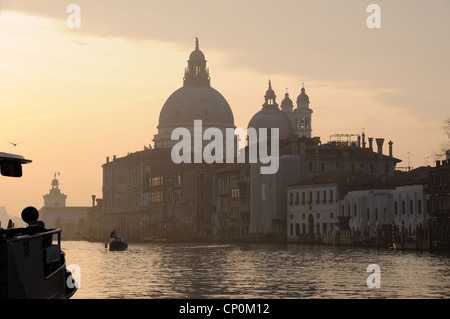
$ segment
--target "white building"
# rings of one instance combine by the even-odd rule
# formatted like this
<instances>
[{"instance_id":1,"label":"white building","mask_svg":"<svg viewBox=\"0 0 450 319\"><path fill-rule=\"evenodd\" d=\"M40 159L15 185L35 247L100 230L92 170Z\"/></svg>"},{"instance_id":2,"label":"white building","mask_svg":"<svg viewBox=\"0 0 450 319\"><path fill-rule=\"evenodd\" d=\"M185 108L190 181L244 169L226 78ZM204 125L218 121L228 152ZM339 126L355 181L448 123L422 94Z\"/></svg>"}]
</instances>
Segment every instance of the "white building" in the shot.
<instances>
[{"instance_id":1,"label":"white building","mask_svg":"<svg viewBox=\"0 0 450 319\"><path fill-rule=\"evenodd\" d=\"M288 241L306 241L315 240L320 238L325 240L325 237L331 235L334 230L340 230L335 226L339 221L339 214L337 202L344 198L349 188L359 183L363 184L371 181L373 178L359 171L353 170L345 170L341 171L335 171L294 184L287 187L287 223L288 233L287 237Z\"/></svg>"},{"instance_id":2,"label":"white building","mask_svg":"<svg viewBox=\"0 0 450 319\"><path fill-rule=\"evenodd\" d=\"M428 195L426 193L422 184L417 185L399 186L394 189L376 189L352 191L347 194L344 199L338 202L340 209L341 215L351 216L349 223L350 229L354 231L361 231L363 237L368 230L368 236L371 237L375 236L375 227L395 225L400 229L404 226L409 235L415 235L417 226L425 227L428 219L427 206Z\"/></svg>"},{"instance_id":3,"label":"white building","mask_svg":"<svg viewBox=\"0 0 450 319\"><path fill-rule=\"evenodd\" d=\"M325 234L329 231L333 231L335 223L338 221L337 217L335 196L339 191L339 185L336 183L325 183L327 184L310 185L301 185L288 187L288 241L296 241L302 238L306 240Z\"/></svg>"},{"instance_id":4,"label":"white building","mask_svg":"<svg viewBox=\"0 0 450 319\"><path fill-rule=\"evenodd\" d=\"M428 218L427 207L428 196L423 182L415 182L408 185L396 186L401 180L370 176L360 171L350 170L329 173L291 185L287 187L287 239L292 242L310 240L318 240L331 242L333 237L337 235L335 231L339 230L341 239L361 241L376 237L376 230L380 232L381 237L392 238L392 228L394 224L398 230L404 227L406 235L416 235L416 227L426 227Z\"/></svg>"}]
</instances>

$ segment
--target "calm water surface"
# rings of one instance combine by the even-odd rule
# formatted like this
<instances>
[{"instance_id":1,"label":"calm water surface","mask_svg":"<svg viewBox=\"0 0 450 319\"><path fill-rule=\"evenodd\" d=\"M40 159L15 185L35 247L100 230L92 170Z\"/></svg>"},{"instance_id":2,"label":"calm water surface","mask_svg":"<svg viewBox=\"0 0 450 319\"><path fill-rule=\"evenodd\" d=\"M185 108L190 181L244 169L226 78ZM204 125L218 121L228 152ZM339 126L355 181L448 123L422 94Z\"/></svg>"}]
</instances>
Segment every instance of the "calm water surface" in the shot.
<instances>
[{"instance_id":1,"label":"calm water surface","mask_svg":"<svg viewBox=\"0 0 450 319\"><path fill-rule=\"evenodd\" d=\"M96 299L191 298L253 298L276 299L315 298L450 298L450 255L442 253L416 252L406 252L360 248L323 246L243 244L200 244L164 243L129 244L128 251L108 252L102 243L68 241L63 243L63 249L66 253L67 265L74 264L79 265L81 272L80 288L73 298ZM371 264L378 264L381 269L381 289L368 289L366 282L369 275L366 268Z\"/></svg>"}]
</instances>

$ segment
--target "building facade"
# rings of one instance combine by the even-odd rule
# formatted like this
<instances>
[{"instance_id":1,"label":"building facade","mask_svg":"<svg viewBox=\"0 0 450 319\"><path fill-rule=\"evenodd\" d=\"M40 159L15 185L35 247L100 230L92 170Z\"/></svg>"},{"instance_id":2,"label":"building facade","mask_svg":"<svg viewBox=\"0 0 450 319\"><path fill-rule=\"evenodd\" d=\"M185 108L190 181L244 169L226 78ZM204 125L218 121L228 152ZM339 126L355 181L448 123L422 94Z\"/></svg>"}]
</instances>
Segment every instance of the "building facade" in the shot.
<instances>
[{"instance_id":1,"label":"building facade","mask_svg":"<svg viewBox=\"0 0 450 319\"><path fill-rule=\"evenodd\" d=\"M429 183L429 204L430 224L432 236L431 237L438 245L448 247L450 246L450 151L447 151L447 155L446 160L436 161L436 166L431 169Z\"/></svg>"},{"instance_id":2,"label":"building facade","mask_svg":"<svg viewBox=\"0 0 450 319\"><path fill-rule=\"evenodd\" d=\"M214 239L221 240L246 240L249 234L250 218L250 172L248 164L226 164L224 167L215 171L215 181L214 188L216 201L213 210L213 224L212 226Z\"/></svg>"}]
</instances>

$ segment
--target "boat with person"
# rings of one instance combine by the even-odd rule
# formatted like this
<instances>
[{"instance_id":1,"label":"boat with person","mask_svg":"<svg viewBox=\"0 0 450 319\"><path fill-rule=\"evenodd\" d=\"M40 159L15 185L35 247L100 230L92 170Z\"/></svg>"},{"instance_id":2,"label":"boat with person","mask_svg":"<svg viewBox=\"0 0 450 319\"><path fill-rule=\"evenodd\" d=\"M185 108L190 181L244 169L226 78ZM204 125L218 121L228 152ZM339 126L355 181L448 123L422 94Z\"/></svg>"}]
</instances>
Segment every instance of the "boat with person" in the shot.
<instances>
[{"instance_id":1,"label":"boat with person","mask_svg":"<svg viewBox=\"0 0 450 319\"><path fill-rule=\"evenodd\" d=\"M22 220L26 223L27 227L14 228L11 221L6 229L0 228L0 298L5 299L67 299L73 296L78 288L78 283L73 279L72 274L66 267L65 253L61 249L61 229L47 229L42 221L38 221L39 213L36 208L29 206L22 211ZM19 155L4 153L0 153L0 159L1 175L12 177L22 177L22 165L32 162Z\"/></svg>"},{"instance_id":2,"label":"boat with person","mask_svg":"<svg viewBox=\"0 0 450 319\"><path fill-rule=\"evenodd\" d=\"M117 237L117 236L114 229L111 233L109 242L105 243L105 248L110 251L118 251L127 250L128 246L128 245L123 238Z\"/></svg>"}]
</instances>

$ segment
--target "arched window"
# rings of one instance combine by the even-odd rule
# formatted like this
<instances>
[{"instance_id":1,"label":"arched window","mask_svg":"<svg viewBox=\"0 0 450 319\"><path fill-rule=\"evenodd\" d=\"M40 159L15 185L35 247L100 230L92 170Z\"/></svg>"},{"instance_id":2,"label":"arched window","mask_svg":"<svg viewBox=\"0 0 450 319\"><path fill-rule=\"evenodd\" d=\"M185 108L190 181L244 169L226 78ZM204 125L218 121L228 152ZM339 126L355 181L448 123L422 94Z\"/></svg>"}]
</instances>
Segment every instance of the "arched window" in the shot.
<instances>
[{"instance_id":1,"label":"arched window","mask_svg":"<svg viewBox=\"0 0 450 319\"><path fill-rule=\"evenodd\" d=\"M308 130L310 126L310 123L309 118L306 118L305 122L305 126Z\"/></svg>"},{"instance_id":2,"label":"arched window","mask_svg":"<svg viewBox=\"0 0 450 319\"><path fill-rule=\"evenodd\" d=\"M305 127L305 118L303 117L301 117L300 122L300 128L304 129Z\"/></svg>"}]
</instances>

